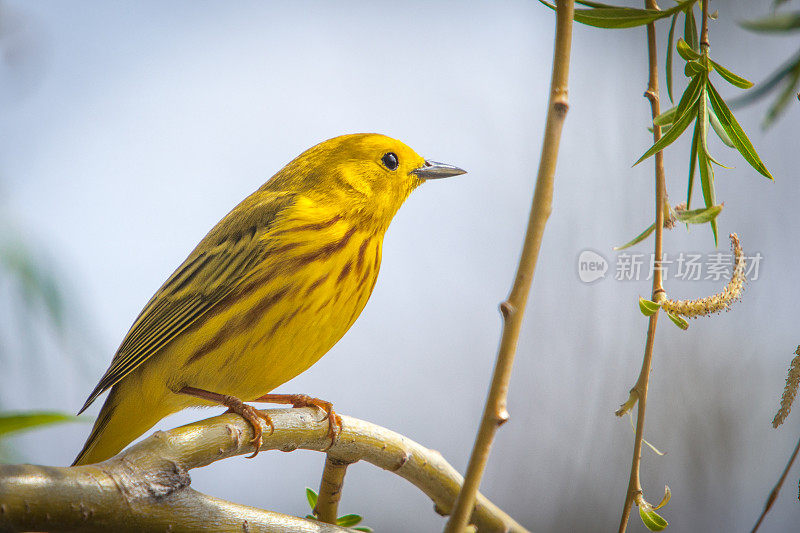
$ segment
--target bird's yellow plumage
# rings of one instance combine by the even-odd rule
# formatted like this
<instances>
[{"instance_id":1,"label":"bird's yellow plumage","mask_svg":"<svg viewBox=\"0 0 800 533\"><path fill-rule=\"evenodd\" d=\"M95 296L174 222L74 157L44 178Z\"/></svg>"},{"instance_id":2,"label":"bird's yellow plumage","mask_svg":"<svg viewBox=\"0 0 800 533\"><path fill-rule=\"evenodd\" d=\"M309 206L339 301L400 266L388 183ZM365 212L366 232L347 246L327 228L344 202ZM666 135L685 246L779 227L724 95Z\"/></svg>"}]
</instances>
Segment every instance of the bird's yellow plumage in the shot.
<instances>
[{"instance_id":1,"label":"bird's yellow plumage","mask_svg":"<svg viewBox=\"0 0 800 533\"><path fill-rule=\"evenodd\" d=\"M151 299L128 332L105 375L84 405L83 410L107 389L111 390L76 464L89 464L110 458L165 416L187 407L223 403L217 397L230 396L246 401L257 399L309 368L343 336L363 309L374 287L380 265L383 236L392 218L411 191L427 179L463 174L457 167L427 162L403 143L379 134L354 134L330 139L302 153L229 213L205 237Z\"/></svg>"}]
</instances>

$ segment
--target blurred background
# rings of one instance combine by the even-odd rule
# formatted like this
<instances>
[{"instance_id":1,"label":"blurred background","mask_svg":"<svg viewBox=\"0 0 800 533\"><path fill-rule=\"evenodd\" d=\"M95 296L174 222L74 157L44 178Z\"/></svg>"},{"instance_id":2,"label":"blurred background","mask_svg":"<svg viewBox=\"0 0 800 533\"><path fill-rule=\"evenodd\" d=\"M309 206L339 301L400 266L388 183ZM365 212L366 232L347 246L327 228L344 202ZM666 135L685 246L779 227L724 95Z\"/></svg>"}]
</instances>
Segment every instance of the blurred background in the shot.
<instances>
[{"instance_id":1,"label":"blurred background","mask_svg":"<svg viewBox=\"0 0 800 533\"><path fill-rule=\"evenodd\" d=\"M552 56L553 13L533 0L500 2L28 2L0 2L0 242L6 258L0 280L0 410L78 410L145 302L218 219L292 158L315 143L346 132L380 132L401 139L425 157L462 166L468 175L422 186L400 211L386 237L381 277L366 310L345 338L311 370L275 391L307 393L333 401L338 411L388 427L441 452L461 473L467 464L501 332L497 306L510 288L526 223L541 144ZM533 531L615 531L627 484L633 438L630 421L613 416L639 374L647 321L638 310L637 297L649 295L646 267L637 281L614 280L619 254L611 248L629 240L652 222L652 162L630 166L649 147L645 29L609 31L575 25L569 113L563 133L554 201L520 343L509 397L510 422L500 430L482 486L483 493ZM732 150L714 142L713 155L735 169L717 171L721 252L728 253L727 233L737 231L748 255L762 254L759 275L730 313L692 322L686 333L661 319L658 330L645 437L666 455L644 450L642 470L646 498L657 503L668 483L674 497L663 513L673 531L749 531L797 440L800 418L796 413L778 431L771 428L791 354L800 341L797 325L798 127L798 102L769 130L759 128L769 101L735 111L776 181L763 179ZM192 473L194 488L229 500L297 515L307 514L304 487L318 487L324 456L298 451L226 460ZM350 466L340 511L360 513L376 531L437 531L444 525L426 497L402 479L366 464ZM736 22L769 14L771 1L712 2L720 17L710 25L713 58L753 81L763 80L796 50L796 38L746 33ZM4 441L4 460L69 465L90 431L89 421L33 431ZM762 531L795 529L800 514L795 467ZM668 254L715 252L709 226L677 227L664 237ZM683 139L666 152L668 190L672 205L685 201L688 140ZM578 278L577 257L586 248L602 254L610 264L606 278L587 284ZM667 290L675 297L692 298L718 291L725 281L678 281L667 275ZM167 418L156 427L166 429L218 413L192 410ZM649 259L652 239L628 251ZM659 48L664 50L668 22L659 23ZM675 81L681 91L685 79L676 59ZM738 89L716 82L726 99ZM634 515L629 531L645 531Z\"/></svg>"}]
</instances>

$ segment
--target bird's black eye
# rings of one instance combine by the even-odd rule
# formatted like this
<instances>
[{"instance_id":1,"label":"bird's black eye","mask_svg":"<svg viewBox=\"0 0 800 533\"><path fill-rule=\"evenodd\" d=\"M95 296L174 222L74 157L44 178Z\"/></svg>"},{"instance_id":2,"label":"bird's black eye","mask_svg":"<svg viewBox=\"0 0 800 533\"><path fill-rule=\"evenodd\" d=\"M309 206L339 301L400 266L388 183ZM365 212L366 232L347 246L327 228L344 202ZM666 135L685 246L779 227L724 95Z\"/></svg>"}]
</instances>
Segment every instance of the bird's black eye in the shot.
<instances>
[{"instance_id":1,"label":"bird's black eye","mask_svg":"<svg viewBox=\"0 0 800 533\"><path fill-rule=\"evenodd\" d=\"M381 160L385 167L392 171L396 170L399 164L397 156L395 153L390 152L385 154L384 154Z\"/></svg>"}]
</instances>

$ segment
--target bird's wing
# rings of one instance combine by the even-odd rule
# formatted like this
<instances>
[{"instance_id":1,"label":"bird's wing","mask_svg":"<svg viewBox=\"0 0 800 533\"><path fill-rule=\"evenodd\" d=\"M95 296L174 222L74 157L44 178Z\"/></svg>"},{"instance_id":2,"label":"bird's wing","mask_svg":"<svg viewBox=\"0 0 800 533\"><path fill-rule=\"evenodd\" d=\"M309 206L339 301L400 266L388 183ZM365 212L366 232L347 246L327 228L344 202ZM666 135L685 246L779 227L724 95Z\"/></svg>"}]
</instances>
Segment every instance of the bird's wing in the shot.
<instances>
[{"instance_id":1,"label":"bird's wing","mask_svg":"<svg viewBox=\"0 0 800 533\"><path fill-rule=\"evenodd\" d=\"M191 326L235 288L255 264L263 260L267 254L266 247L261 238L265 231L269 231L275 220L292 202L292 195L260 192L249 197L217 224L155 294L141 312L121 344L108 369L89 397L79 413L84 411L98 396L118 382L181 333Z\"/></svg>"}]
</instances>

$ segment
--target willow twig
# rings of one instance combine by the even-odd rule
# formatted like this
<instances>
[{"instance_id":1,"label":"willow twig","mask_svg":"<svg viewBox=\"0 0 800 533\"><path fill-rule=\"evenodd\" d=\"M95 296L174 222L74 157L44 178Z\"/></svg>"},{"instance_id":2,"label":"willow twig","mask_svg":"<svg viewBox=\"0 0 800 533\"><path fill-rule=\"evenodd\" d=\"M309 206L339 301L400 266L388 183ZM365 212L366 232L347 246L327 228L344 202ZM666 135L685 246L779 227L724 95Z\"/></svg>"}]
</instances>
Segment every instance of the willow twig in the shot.
<instances>
[{"instance_id":1,"label":"willow twig","mask_svg":"<svg viewBox=\"0 0 800 533\"><path fill-rule=\"evenodd\" d=\"M751 533L756 533L764 519L770 510L776 499L789 472L800 450L800 441L799 439L793 451L793 452L778 481L771 491L765 504L765 506L756 523L753 528Z\"/></svg>"},{"instance_id":2,"label":"willow twig","mask_svg":"<svg viewBox=\"0 0 800 533\"><path fill-rule=\"evenodd\" d=\"M326 455L325 464L321 478L317 501L314 511L320 520L327 523L335 524L338 516L338 507L344 482L347 466L351 463L331 457L331 455Z\"/></svg>"},{"instance_id":3,"label":"willow twig","mask_svg":"<svg viewBox=\"0 0 800 533\"><path fill-rule=\"evenodd\" d=\"M235 414L225 414L165 432L158 432L107 461L93 465L66 468L25 465L0 465L0 531L87 530L141 531L154 530L189 531L252 530L294 532L317 531L324 532L343 531L335 526L277 514L220 500L191 490L188 471L228 457L252 453L252 426ZM275 432L265 436L261 450L291 451L299 448L325 452L335 459L346 462L363 460L396 474L411 482L432 499L438 512L449 513L463 479L438 453L385 428L360 420L342 415L343 429L332 447L328 423L316 408L269 409ZM526 530L480 494L472 519L482 530L522 532Z\"/></svg>"},{"instance_id":4,"label":"willow twig","mask_svg":"<svg viewBox=\"0 0 800 533\"><path fill-rule=\"evenodd\" d=\"M640 473L641 456L650 372L652 363L655 335L659 313L655 312L649 319L646 342L642 365L638 379L630 394L630 398L616 414L620 415L632 407L633 403L638 402L635 438L629 482L618 532L623 533L626 529L633 503L642 496ZM662 151L655 153L655 232L654 259L655 263L652 287L652 293L654 302L664 292L661 265L663 247L664 207L666 200L665 177ZM649 77L645 96L650 102L652 119L660 114L657 53L655 24L650 22L647 26L648 58ZM653 124L654 144L661 138L661 127ZM645 0L646 9L659 9L655 0Z\"/></svg>"},{"instance_id":5,"label":"willow twig","mask_svg":"<svg viewBox=\"0 0 800 533\"><path fill-rule=\"evenodd\" d=\"M561 133L568 109L568 80L574 7L574 0L557 0L556 5L556 30L550 95L541 156L533 200L523 247L514 282L509 297L500 306L504 321L500 344L491 384L481 421L467 469L464 485L456 501L455 509L444 530L450 533L461 533L468 523L497 428L510 418L506 406L509 382L524 312L532 281L545 227L552 209L553 185Z\"/></svg>"}]
</instances>

